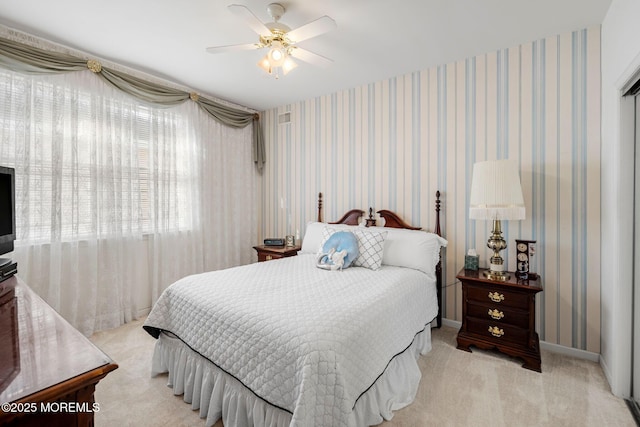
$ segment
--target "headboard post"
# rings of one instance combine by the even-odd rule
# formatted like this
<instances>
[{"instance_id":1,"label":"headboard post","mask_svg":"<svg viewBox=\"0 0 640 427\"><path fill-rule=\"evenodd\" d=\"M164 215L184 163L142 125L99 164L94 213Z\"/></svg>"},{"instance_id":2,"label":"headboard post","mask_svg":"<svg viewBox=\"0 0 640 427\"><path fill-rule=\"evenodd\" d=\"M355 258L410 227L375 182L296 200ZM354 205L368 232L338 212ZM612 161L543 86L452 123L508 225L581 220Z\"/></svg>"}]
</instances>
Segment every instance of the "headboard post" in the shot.
<instances>
[{"instance_id":1,"label":"headboard post","mask_svg":"<svg viewBox=\"0 0 640 427\"><path fill-rule=\"evenodd\" d=\"M322 196L323 198L322 192L319 192L318 195L318 207L317 222L323 222L323 215L322 213L323 209Z\"/></svg>"},{"instance_id":2,"label":"headboard post","mask_svg":"<svg viewBox=\"0 0 640 427\"><path fill-rule=\"evenodd\" d=\"M443 308L442 303L443 281L442 272L442 249L440 249L440 259L436 267L437 296L439 311L438 309L437 322L437 328L440 328L442 324L442 312ZM442 237L440 221L441 202L440 197L441 193L438 189L435 194L436 196L435 208L436 212L436 222L435 226L434 233Z\"/></svg>"},{"instance_id":3,"label":"headboard post","mask_svg":"<svg viewBox=\"0 0 640 427\"><path fill-rule=\"evenodd\" d=\"M436 221L434 233L442 237L440 219L441 204L440 197L441 193L438 189L435 194L436 196L435 206L436 214Z\"/></svg>"}]
</instances>

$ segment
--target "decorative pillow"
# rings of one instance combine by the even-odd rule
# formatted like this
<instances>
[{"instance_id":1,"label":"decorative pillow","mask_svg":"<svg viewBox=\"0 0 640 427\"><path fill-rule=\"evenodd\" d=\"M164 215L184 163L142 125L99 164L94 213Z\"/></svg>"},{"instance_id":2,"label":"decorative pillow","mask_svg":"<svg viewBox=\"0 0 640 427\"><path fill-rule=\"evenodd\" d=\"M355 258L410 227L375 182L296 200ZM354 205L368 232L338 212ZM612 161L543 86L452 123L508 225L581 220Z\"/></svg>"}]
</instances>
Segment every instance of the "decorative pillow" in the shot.
<instances>
[{"instance_id":1,"label":"decorative pillow","mask_svg":"<svg viewBox=\"0 0 640 427\"><path fill-rule=\"evenodd\" d=\"M334 270L348 268L358 256L358 241L356 237L353 233L346 231L339 231L332 234L324 243L322 247L322 253L318 259L318 267Z\"/></svg>"},{"instance_id":2,"label":"decorative pillow","mask_svg":"<svg viewBox=\"0 0 640 427\"><path fill-rule=\"evenodd\" d=\"M320 243L315 252L319 254L323 252L323 248L325 243L332 235L338 231L349 231L353 232L354 226L346 226L339 224L330 224L332 225L323 224L321 232L322 236L320 240ZM349 230L345 230L346 227Z\"/></svg>"},{"instance_id":3,"label":"decorative pillow","mask_svg":"<svg viewBox=\"0 0 640 427\"><path fill-rule=\"evenodd\" d=\"M353 232L358 239L358 243L359 255L354 262L354 266L359 266L371 269L372 270L377 270L381 267L384 253L385 239L387 235L386 231L383 232L371 231L361 228Z\"/></svg>"},{"instance_id":4,"label":"decorative pillow","mask_svg":"<svg viewBox=\"0 0 640 427\"><path fill-rule=\"evenodd\" d=\"M364 227L354 226L337 225L339 229L333 228L335 225L325 226L323 233L323 240L320 249L321 252L324 244L332 235L338 231L342 231L346 228L356 236L358 243L358 250L359 254L352 265L368 268L375 271L381 267L384 253L384 243L387 232L385 231L372 230Z\"/></svg>"}]
</instances>

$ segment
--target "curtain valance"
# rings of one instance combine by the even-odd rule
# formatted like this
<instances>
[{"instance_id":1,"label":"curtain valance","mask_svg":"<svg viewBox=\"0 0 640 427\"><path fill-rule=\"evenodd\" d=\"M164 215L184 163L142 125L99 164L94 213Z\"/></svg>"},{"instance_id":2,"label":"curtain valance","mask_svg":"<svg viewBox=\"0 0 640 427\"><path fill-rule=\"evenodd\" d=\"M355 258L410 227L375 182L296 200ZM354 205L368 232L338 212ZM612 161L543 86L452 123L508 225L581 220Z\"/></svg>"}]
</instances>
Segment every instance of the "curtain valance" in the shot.
<instances>
[{"instance_id":1,"label":"curtain valance","mask_svg":"<svg viewBox=\"0 0 640 427\"><path fill-rule=\"evenodd\" d=\"M96 60L86 60L70 55L45 50L0 37L0 66L17 72L33 74L45 74L89 70L110 84L122 91L146 102L157 105L170 106L180 104L190 99L195 102L209 115L222 124L230 127L241 128L253 123L253 160L260 172L266 160L263 137L258 114L227 106L200 96L196 94L174 89L138 78L119 71L104 67Z\"/></svg>"}]
</instances>

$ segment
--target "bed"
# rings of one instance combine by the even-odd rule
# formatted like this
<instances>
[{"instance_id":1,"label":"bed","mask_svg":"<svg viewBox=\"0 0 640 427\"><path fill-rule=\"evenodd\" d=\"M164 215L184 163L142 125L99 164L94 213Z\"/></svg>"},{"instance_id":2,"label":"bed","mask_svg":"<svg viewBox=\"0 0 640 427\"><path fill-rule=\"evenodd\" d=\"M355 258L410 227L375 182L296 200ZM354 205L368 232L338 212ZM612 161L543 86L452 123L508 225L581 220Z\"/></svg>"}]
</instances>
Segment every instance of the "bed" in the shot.
<instances>
[{"instance_id":1,"label":"bed","mask_svg":"<svg viewBox=\"0 0 640 427\"><path fill-rule=\"evenodd\" d=\"M447 242L440 236L439 215L439 192L436 201L436 233L427 233L407 224L391 211L377 211L385 225L378 228L371 209L368 218L361 221L365 211L352 210L335 223L323 223L321 198L319 202L318 221L307 224L301 251L293 257L189 276L178 281L164 291L144 323L144 329L157 339L152 362L152 376L168 372L168 385L212 426L221 417L225 426L356 426L375 425L393 416L392 411L410 404L414 399L421 376L416 359L431 350L431 324L440 322L441 273L439 268L440 250ZM358 237L360 264L340 271L327 271L316 267L319 249L333 232L348 231Z\"/></svg>"}]
</instances>

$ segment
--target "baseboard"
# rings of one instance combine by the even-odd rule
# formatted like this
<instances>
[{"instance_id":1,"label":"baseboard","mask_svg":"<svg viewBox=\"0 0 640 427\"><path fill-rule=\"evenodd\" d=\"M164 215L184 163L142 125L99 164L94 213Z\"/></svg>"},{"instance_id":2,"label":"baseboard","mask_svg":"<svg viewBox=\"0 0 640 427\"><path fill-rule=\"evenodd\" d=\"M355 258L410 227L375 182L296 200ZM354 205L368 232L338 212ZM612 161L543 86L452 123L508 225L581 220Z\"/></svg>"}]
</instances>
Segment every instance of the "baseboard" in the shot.
<instances>
[{"instance_id":1,"label":"baseboard","mask_svg":"<svg viewBox=\"0 0 640 427\"><path fill-rule=\"evenodd\" d=\"M541 341L540 344L541 349L544 349L556 353L570 356L594 362L599 364L600 358L600 354L591 352L585 350L577 349L570 347L563 346L558 344Z\"/></svg>"},{"instance_id":2,"label":"baseboard","mask_svg":"<svg viewBox=\"0 0 640 427\"><path fill-rule=\"evenodd\" d=\"M451 327L457 329L459 329L461 326L461 322L444 318L442 320L442 325L445 326Z\"/></svg>"},{"instance_id":3,"label":"baseboard","mask_svg":"<svg viewBox=\"0 0 640 427\"><path fill-rule=\"evenodd\" d=\"M609 367L604 358L600 358L600 359L599 363L602 369L606 379L610 387L613 394L615 395L614 391L611 386L612 382L612 376ZM617 396L620 397L629 397L627 396Z\"/></svg>"},{"instance_id":4,"label":"baseboard","mask_svg":"<svg viewBox=\"0 0 640 427\"><path fill-rule=\"evenodd\" d=\"M145 308L137 310L136 315L136 319L139 319L148 316L151 310L151 307L146 307L148 308Z\"/></svg>"},{"instance_id":5,"label":"baseboard","mask_svg":"<svg viewBox=\"0 0 640 427\"><path fill-rule=\"evenodd\" d=\"M540 341L540 348L554 353L561 354L585 360L588 360L596 363L600 363L600 355L596 353L552 343ZM443 326L447 326L459 329L461 326L461 322L444 318L442 321Z\"/></svg>"}]
</instances>

